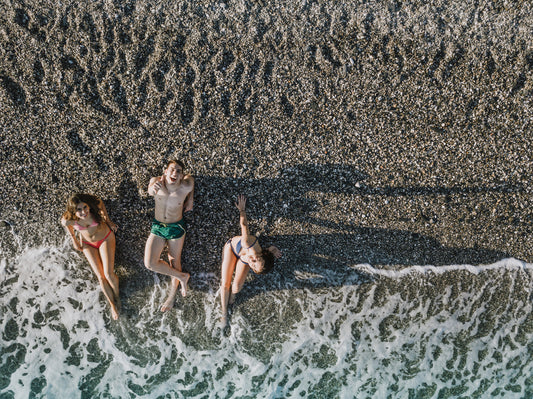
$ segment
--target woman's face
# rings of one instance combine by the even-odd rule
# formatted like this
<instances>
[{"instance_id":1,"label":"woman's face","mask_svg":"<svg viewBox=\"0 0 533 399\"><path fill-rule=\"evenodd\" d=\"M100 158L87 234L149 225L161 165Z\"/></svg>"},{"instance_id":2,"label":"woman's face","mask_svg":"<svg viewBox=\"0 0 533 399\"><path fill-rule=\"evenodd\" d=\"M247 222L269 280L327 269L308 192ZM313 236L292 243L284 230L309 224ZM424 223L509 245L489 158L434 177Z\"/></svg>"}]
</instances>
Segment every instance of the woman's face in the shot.
<instances>
[{"instance_id":1,"label":"woman's face","mask_svg":"<svg viewBox=\"0 0 533 399\"><path fill-rule=\"evenodd\" d=\"M264 267L264 259L259 255L255 253L252 253L248 255L248 263L251 269L256 273L261 273Z\"/></svg>"},{"instance_id":2,"label":"woman's face","mask_svg":"<svg viewBox=\"0 0 533 399\"><path fill-rule=\"evenodd\" d=\"M80 219L84 219L88 217L90 213L90 209L88 205L86 203L82 202L81 202L76 205L76 210L75 215Z\"/></svg>"}]
</instances>

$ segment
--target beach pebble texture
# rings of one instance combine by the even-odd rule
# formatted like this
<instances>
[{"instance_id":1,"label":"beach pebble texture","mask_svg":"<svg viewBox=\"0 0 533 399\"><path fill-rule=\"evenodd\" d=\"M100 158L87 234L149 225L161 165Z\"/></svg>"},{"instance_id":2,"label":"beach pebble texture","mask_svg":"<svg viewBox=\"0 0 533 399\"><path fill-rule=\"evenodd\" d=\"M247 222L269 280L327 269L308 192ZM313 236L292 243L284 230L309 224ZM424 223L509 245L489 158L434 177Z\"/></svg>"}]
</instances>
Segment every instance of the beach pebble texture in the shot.
<instances>
[{"instance_id":1,"label":"beach pebble texture","mask_svg":"<svg viewBox=\"0 0 533 399\"><path fill-rule=\"evenodd\" d=\"M252 230L285 252L280 267L335 268L365 263L384 268L415 265L482 264L512 257L532 262L532 176L533 12L531 1L459 1L274 1L27 1L11 0L0 3L0 217L2 229L12 228L32 243L62 243L66 237L59 223L68 195L80 191L98 194L105 202L112 219L119 225L117 263L121 277L149 274L142 265L143 249L153 215L153 199L146 194L150 177L161 174L168 158L181 158L196 181L194 210L186 216L189 227L184 252L184 267L192 273L218 273L223 245L229 237L238 233L238 213L234 205L237 194L247 194Z\"/></svg>"}]
</instances>

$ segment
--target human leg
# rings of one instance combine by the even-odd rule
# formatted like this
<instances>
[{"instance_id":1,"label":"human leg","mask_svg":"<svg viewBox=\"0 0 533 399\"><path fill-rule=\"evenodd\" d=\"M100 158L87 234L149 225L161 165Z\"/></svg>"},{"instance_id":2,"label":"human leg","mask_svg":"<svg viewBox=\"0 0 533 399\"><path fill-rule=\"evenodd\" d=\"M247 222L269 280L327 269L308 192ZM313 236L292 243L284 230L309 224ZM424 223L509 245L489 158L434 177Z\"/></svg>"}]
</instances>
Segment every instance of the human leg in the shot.
<instances>
[{"instance_id":1,"label":"human leg","mask_svg":"<svg viewBox=\"0 0 533 399\"><path fill-rule=\"evenodd\" d=\"M236 293L237 294L240 292L243 286L249 271L251 268L240 260L238 260L235 269L235 275L232 286L230 298L230 305L234 302Z\"/></svg>"},{"instance_id":2,"label":"human leg","mask_svg":"<svg viewBox=\"0 0 533 399\"><path fill-rule=\"evenodd\" d=\"M108 238L101 245L99 249L99 253L102 263L104 276L113 290L114 298L117 305L120 303L119 290L119 280L114 270L114 266L116 243L115 236L113 231Z\"/></svg>"},{"instance_id":3,"label":"human leg","mask_svg":"<svg viewBox=\"0 0 533 399\"><path fill-rule=\"evenodd\" d=\"M83 247L83 252L91 267L93 271L97 277L102 290L111 307L112 317L116 321L118 318L118 309L114 297L114 292L104 274L104 272L101 258L100 257L99 250L89 246L85 245Z\"/></svg>"},{"instance_id":4,"label":"human leg","mask_svg":"<svg viewBox=\"0 0 533 399\"><path fill-rule=\"evenodd\" d=\"M231 249L229 242L224 246L223 252L223 256L221 268L221 310L222 314L221 321L225 324L227 321L227 311L228 305L230 298L230 293L231 281L237 260L236 256Z\"/></svg>"},{"instance_id":5,"label":"human leg","mask_svg":"<svg viewBox=\"0 0 533 399\"><path fill-rule=\"evenodd\" d=\"M169 263L172 268L180 272L182 271L181 260L181 255L183 247L185 236L180 237L182 238L168 241ZM180 281L178 278L172 277L171 286L168 298L162 306L160 311L164 312L171 309L174 305L175 300ZM182 284L181 294L185 297L187 293L187 284L186 282Z\"/></svg>"},{"instance_id":6,"label":"human leg","mask_svg":"<svg viewBox=\"0 0 533 399\"><path fill-rule=\"evenodd\" d=\"M177 278L182 284L186 284L190 274L181 272L173 268L166 262L159 258L167 240L151 233L146 243L144 261L146 267L150 270Z\"/></svg>"}]
</instances>

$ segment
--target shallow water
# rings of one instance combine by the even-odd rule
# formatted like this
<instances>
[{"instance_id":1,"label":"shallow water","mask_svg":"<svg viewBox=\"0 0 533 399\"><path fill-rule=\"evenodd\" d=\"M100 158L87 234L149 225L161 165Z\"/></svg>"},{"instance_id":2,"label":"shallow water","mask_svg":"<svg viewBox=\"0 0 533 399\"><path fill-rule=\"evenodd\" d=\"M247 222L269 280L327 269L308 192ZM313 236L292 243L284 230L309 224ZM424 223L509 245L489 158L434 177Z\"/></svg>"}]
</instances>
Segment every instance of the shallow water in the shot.
<instances>
[{"instance_id":1,"label":"shallow water","mask_svg":"<svg viewBox=\"0 0 533 399\"><path fill-rule=\"evenodd\" d=\"M533 366L532 265L510 258L487 266L450 265L378 269L368 265L350 265L351 273L337 274L331 270L295 271L292 284L279 284L280 275L250 282L233 307L229 328L223 331L218 327L219 308L217 294L218 275L192 273L192 278L203 282L194 286L188 298L179 300L172 311L162 316L158 310L168 288L168 281L156 277L142 290L122 291L123 313L118 323L109 319L107 305L85 260L66 243L62 246L21 247L10 253L4 249L0 263L1 334L0 397L138 397L205 398L246 397L283 398L287 397L342 398L468 398L483 397L524 398L533 396Z\"/></svg>"},{"instance_id":2,"label":"shallow water","mask_svg":"<svg viewBox=\"0 0 533 399\"><path fill-rule=\"evenodd\" d=\"M12 1L0 3L0 305L0 398L138 398L299 398L533 398L532 265L512 258L532 259L531 96L533 63L531 2L485 1L281 1L273 2L235 1ZM195 204L183 258L192 275L190 294L164 316L158 310L168 291L169 279L147 272L140 259L154 206L146 191L150 176L159 175L167 158L183 159L196 180ZM117 238L117 261L121 282L122 310L119 322L110 321L109 309L84 257L60 241L59 219L67 197L78 190L99 194L120 229ZM238 192L250 197L250 221L287 254L272 275L249 279L232 310L229 329L219 329L218 270L222 245L238 228L233 201Z\"/></svg>"}]
</instances>

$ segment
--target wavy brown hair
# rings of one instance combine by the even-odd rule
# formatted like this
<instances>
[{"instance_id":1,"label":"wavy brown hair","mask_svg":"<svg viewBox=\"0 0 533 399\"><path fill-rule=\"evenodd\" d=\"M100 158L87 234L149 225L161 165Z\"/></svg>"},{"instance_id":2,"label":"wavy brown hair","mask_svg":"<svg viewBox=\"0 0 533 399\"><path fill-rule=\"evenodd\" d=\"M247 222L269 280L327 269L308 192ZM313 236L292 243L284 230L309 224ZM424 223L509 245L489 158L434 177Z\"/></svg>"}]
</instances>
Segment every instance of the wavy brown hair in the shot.
<instances>
[{"instance_id":1,"label":"wavy brown hair","mask_svg":"<svg viewBox=\"0 0 533 399\"><path fill-rule=\"evenodd\" d=\"M85 203L89 206L91 214L93 218L97 223L101 223L103 219L101 213L100 209L97 205L100 203L100 199L94 195L81 193L77 193L68 198L66 210L64 214L64 218L68 220L78 220L78 217L76 217L76 209L79 203Z\"/></svg>"}]
</instances>

